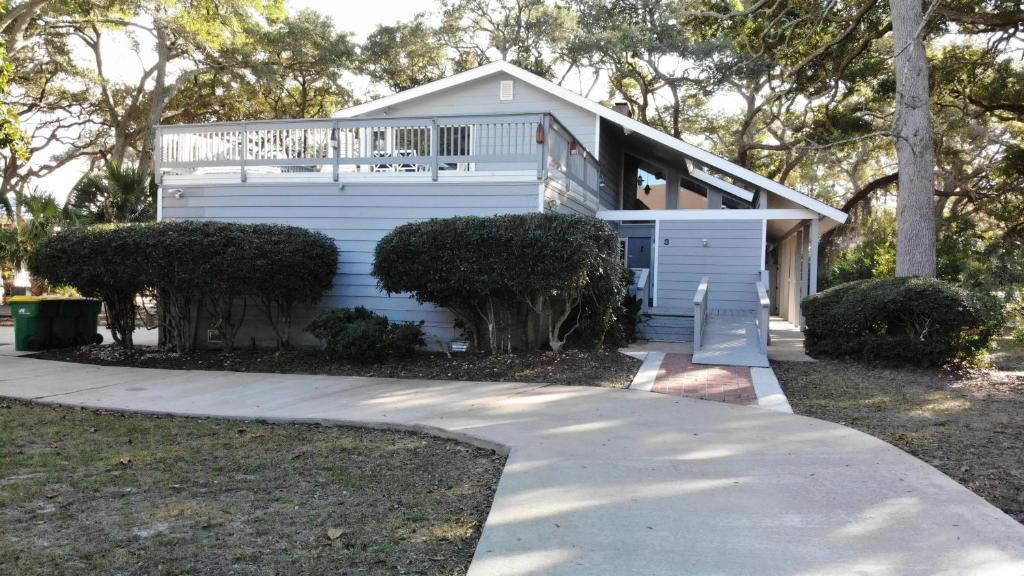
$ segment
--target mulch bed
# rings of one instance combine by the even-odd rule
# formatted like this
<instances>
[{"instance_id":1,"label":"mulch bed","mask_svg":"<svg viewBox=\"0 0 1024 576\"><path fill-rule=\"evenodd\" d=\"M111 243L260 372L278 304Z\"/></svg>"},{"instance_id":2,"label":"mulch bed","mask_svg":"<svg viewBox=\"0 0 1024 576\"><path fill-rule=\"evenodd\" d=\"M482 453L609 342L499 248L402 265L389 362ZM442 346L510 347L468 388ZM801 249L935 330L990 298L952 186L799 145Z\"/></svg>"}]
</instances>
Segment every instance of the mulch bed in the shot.
<instances>
[{"instance_id":1,"label":"mulch bed","mask_svg":"<svg viewBox=\"0 0 1024 576\"><path fill-rule=\"evenodd\" d=\"M994 370L957 373L920 369L873 367L854 362L824 360L814 363L778 362L773 366L794 410L798 413L844 424L882 439L929 463L1020 521L1024 523L1024 373Z\"/></svg>"},{"instance_id":2,"label":"mulch bed","mask_svg":"<svg viewBox=\"0 0 1024 576\"><path fill-rule=\"evenodd\" d=\"M381 364L358 364L334 358L320 351L300 350L283 352L240 350L227 354L217 351L199 351L184 355L166 353L146 346L127 351L110 344L46 351L32 356L43 359L107 365L151 368L335 375L446 380L520 382L624 388L629 386L640 365L640 361L615 351L598 352L567 350L558 355L548 352L504 354L457 353L449 357L442 353L423 353Z\"/></svg>"},{"instance_id":3,"label":"mulch bed","mask_svg":"<svg viewBox=\"0 0 1024 576\"><path fill-rule=\"evenodd\" d=\"M0 574L231 574L238 575L291 574L325 575L466 574L505 459L495 453L453 441L413 433L345 427L272 424L211 419L146 416L31 404L0 400Z\"/></svg>"}]
</instances>

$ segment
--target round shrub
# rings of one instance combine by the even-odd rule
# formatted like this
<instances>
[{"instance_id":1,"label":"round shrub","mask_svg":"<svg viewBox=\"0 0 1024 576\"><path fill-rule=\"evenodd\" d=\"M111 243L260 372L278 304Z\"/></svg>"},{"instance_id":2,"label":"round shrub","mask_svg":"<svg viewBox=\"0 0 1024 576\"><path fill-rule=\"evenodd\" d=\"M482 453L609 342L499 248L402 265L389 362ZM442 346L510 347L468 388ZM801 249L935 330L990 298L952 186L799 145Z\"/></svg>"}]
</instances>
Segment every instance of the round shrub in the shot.
<instances>
[{"instance_id":1,"label":"round shrub","mask_svg":"<svg viewBox=\"0 0 1024 576\"><path fill-rule=\"evenodd\" d=\"M943 365L957 361L970 361L983 353L1002 324L1002 314L997 300L990 296L963 289L939 280L927 278L862 279L840 285L803 299L802 309L806 320L805 347L811 356L852 357L884 362L896 362L926 365Z\"/></svg>"},{"instance_id":2,"label":"round shrub","mask_svg":"<svg viewBox=\"0 0 1024 576\"><path fill-rule=\"evenodd\" d=\"M621 299L619 280L622 274L616 233L604 222L590 217L534 213L488 217L461 217L436 219L399 226L377 244L373 272L382 290L391 293L411 293L419 302L429 302L452 310L478 347L495 351L537 348L546 341L557 353L568 336L579 328L580 305L587 301L599 309L589 312L599 318L595 330L606 331L614 307Z\"/></svg>"},{"instance_id":3,"label":"round shrub","mask_svg":"<svg viewBox=\"0 0 1024 576\"><path fill-rule=\"evenodd\" d=\"M307 330L323 342L326 350L345 359L357 362L378 362L390 357L406 357L412 355L417 348L425 344L424 334L420 325L412 323L390 323L387 317L379 315L361 306L353 309L344 308L326 310L308 326Z\"/></svg>"}]
</instances>

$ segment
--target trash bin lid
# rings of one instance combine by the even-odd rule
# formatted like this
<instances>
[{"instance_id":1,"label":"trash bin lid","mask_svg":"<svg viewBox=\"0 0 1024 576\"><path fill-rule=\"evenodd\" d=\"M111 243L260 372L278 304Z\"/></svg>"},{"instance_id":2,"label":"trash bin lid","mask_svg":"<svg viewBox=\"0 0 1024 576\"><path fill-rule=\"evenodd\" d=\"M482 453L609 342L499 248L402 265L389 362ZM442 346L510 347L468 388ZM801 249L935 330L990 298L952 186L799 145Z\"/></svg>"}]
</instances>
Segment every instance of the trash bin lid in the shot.
<instances>
[{"instance_id":1,"label":"trash bin lid","mask_svg":"<svg viewBox=\"0 0 1024 576\"><path fill-rule=\"evenodd\" d=\"M38 302L43 300L43 297L27 296L12 296L9 300L9 302Z\"/></svg>"}]
</instances>

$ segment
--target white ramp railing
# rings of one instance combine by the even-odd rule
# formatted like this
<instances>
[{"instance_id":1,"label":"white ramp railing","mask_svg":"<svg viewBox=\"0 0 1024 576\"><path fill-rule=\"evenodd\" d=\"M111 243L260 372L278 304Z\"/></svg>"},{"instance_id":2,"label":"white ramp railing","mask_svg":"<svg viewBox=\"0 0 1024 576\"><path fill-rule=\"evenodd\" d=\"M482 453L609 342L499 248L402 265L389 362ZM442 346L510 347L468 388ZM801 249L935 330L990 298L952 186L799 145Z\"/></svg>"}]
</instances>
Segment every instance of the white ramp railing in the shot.
<instances>
[{"instance_id":1,"label":"white ramp railing","mask_svg":"<svg viewBox=\"0 0 1024 576\"><path fill-rule=\"evenodd\" d=\"M650 269L646 268L632 268L633 276L633 285L630 287L634 297L641 301L641 313L645 313L648 309L649 291L649 273Z\"/></svg>"},{"instance_id":2,"label":"white ramp railing","mask_svg":"<svg viewBox=\"0 0 1024 576\"><path fill-rule=\"evenodd\" d=\"M757 310L755 320L757 325L759 340L759 349L762 354L766 354L768 345L770 326L770 301L765 283L763 280L755 282L755 288L757 292L759 301L759 309Z\"/></svg>"},{"instance_id":3,"label":"white ramp railing","mask_svg":"<svg viewBox=\"0 0 1024 576\"><path fill-rule=\"evenodd\" d=\"M708 299L709 277L703 276L695 293L693 301L694 315L694 352L698 352L702 349L703 341L708 315Z\"/></svg>"}]
</instances>

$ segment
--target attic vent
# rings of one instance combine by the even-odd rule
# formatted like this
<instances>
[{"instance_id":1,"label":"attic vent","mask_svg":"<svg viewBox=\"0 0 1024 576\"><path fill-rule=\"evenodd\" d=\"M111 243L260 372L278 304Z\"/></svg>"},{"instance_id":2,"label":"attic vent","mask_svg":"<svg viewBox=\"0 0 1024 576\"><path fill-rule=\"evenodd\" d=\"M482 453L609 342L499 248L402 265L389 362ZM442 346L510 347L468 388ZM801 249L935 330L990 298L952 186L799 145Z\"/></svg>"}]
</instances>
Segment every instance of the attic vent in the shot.
<instances>
[{"instance_id":1,"label":"attic vent","mask_svg":"<svg viewBox=\"0 0 1024 576\"><path fill-rule=\"evenodd\" d=\"M504 80L500 82L499 97L499 101L509 101L513 100L514 81L510 80Z\"/></svg>"}]
</instances>

